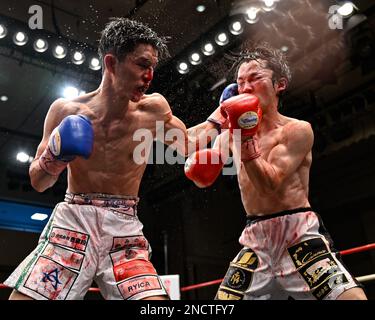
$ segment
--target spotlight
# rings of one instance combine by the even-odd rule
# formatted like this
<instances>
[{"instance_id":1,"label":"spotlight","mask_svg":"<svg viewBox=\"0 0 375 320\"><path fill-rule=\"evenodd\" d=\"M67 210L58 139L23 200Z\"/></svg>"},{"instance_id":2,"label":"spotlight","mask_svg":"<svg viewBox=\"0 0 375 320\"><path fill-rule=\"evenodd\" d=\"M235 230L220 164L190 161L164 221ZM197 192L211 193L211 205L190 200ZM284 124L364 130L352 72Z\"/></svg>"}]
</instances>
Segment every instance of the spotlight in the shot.
<instances>
[{"instance_id":1,"label":"spotlight","mask_svg":"<svg viewBox=\"0 0 375 320\"><path fill-rule=\"evenodd\" d=\"M244 29L243 26L240 21L236 21L232 22L229 29L232 34L234 35L238 35L242 33Z\"/></svg>"},{"instance_id":2,"label":"spotlight","mask_svg":"<svg viewBox=\"0 0 375 320\"><path fill-rule=\"evenodd\" d=\"M215 42L219 45L222 46L226 45L229 41L229 39L226 33L224 32L219 33L215 38Z\"/></svg>"},{"instance_id":3,"label":"spotlight","mask_svg":"<svg viewBox=\"0 0 375 320\"><path fill-rule=\"evenodd\" d=\"M181 62L178 64L178 68L177 68L179 73L184 74L188 73L189 72L189 68L187 63L185 62Z\"/></svg>"},{"instance_id":4,"label":"spotlight","mask_svg":"<svg viewBox=\"0 0 375 320\"><path fill-rule=\"evenodd\" d=\"M196 7L196 11L200 13L204 12L206 8L204 5L199 5Z\"/></svg>"},{"instance_id":5,"label":"spotlight","mask_svg":"<svg viewBox=\"0 0 375 320\"><path fill-rule=\"evenodd\" d=\"M273 10L276 6L276 1L274 0L263 0L264 5L263 3L262 9L267 12Z\"/></svg>"},{"instance_id":6,"label":"spotlight","mask_svg":"<svg viewBox=\"0 0 375 320\"><path fill-rule=\"evenodd\" d=\"M3 95L1 96L0 97L0 101L4 102L8 101L8 96Z\"/></svg>"},{"instance_id":7,"label":"spotlight","mask_svg":"<svg viewBox=\"0 0 375 320\"><path fill-rule=\"evenodd\" d=\"M259 18L258 15L258 13L259 9L254 7L250 7L246 12L245 17L246 22L250 23L248 24L253 24L257 22Z\"/></svg>"},{"instance_id":8,"label":"spotlight","mask_svg":"<svg viewBox=\"0 0 375 320\"><path fill-rule=\"evenodd\" d=\"M43 39L38 39L35 41L34 42L33 46L36 51L41 53L46 51L48 49L48 45L47 41L46 41Z\"/></svg>"},{"instance_id":9,"label":"spotlight","mask_svg":"<svg viewBox=\"0 0 375 320\"><path fill-rule=\"evenodd\" d=\"M31 217L32 220L37 220L42 221L48 218L48 215L43 213L34 213Z\"/></svg>"},{"instance_id":10,"label":"spotlight","mask_svg":"<svg viewBox=\"0 0 375 320\"><path fill-rule=\"evenodd\" d=\"M0 39L5 37L7 34L7 29L4 25L0 24Z\"/></svg>"},{"instance_id":11,"label":"spotlight","mask_svg":"<svg viewBox=\"0 0 375 320\"><path fill-rule=\"evenodd\" d=\"M56 45L53 50L53 56L58 59L63 59L67 54L67 49L61 45Z\"/></svg>"},{"instance_id":12,"label":"spotlight","mask_svg":"<svg viewBox=\"0 0 375 320\"><path fill-rule=\"evenodd\" d=\"M101 67L100 62L98 58L95 57L91 59L89 64L89 68L93 70L99 70Z\"/></svg>"},{"instance_id":13,"label":"spotlight","mask_svg":"<svg viewBox=\"0 0 375 320\"><path fill-rule=\"evenodd\" d=\"M84 54L83 53L79 51L75 51L72 58L72 62L77 65L81 65L84 62L85 58Z\"/></svg>"},{"instance_id":14,"label":"spotlight","mask_svg":"<svg viewBox=\"0 0 375 320\"><path fill-rule=\"evenodd\" d=\"M28 39L27 35L23 32L18 32L14 34L13 39L14 43L19 46L22 46L26 44L28 40Z\"/></svg>"},{"instance_id":15,"label":"spotlight","mask_svg":"<svg viewBox=\"0 0 375 320\"><path fill-rule=\"evenodd\" d=\"M289 48L288 46L284 45L281 47L281 51L285 53L288 52Z\"/></svg>"},{"instance_id":16,"label":"spotlight","mask_svg":"<svg viewBox=\"0 0 375 320\"><path fill-rule=\"evenodd\" d=\"M30 158L30 156L24 152L19 152L16 157L16 158L19 162L24 163L28 162Z\"/></svg>"},{"instance_id":17,"label":"spotlight","mask_svg":"<svg viewBox=\"0 0 375 320\"><path fill-rule=\"evenodd\" d=\"M200 54L195 52L196 53L192 53L189 58L189 62L193 65L197 65L201 63L202 61Z\"/></svg>"},{"instance_id":18,"label":"spotlight","mask_svg":"<svg viewBox=\"0 0 375 320\"><path fill-rule=\"evenodd\" d=\"M63 97L67 99L73 99L79 96L79 90L76 88L72 86L68 86L64 88L63 93Z\"/></svg>"},{"instance_id":19,"label":"spotlight","mask_svg":"<svg viewBox=\"0 0 375 320\"><path fill-rule=\"evenodd\" d=\"M209 56L213 54L214 54L215 50L213 45L211 44L213 43L207 43L202 47L202 51L204 55Z\"/></svg>"},{"instance_id":20,"label":"spotlight","mask_svg":"<svg viewBox=\"0 0 375 320\"><path fill-rule=\"evenodd\" d=\"M354 11L354 7L353 3L349 2L345 2L337 11L341 16L346 17L350 16L353 12Z\"/></svg>"}]
</instances>

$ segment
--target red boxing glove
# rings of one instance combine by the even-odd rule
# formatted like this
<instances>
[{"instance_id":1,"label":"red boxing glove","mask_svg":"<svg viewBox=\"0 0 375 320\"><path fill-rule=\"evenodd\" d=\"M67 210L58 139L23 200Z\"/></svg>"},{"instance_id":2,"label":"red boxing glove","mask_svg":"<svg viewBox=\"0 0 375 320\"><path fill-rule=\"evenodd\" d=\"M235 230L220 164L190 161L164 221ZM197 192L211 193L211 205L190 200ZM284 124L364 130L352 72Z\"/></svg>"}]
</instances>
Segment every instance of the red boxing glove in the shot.
<instances>
[{"instance_id":1,"label":"red boxing glove","mask_svg":"<svg viewBox=\"0 0 375 320\"><path fill-rule=\"evenodd\" d=\"M241 94L224 101L221 105L221 112L225 117L229 119L229 127L232 134L234 129L241 129L241 137L250 137L254 136L259 126L262 116L262 111L259 105L259 99L255 95L249 94Z\"/></svg>"},{"instance_id":2,"label":"red boxing glove","mask_svg":"<svg viewBox=\"0 0 375 320\"><path fill-rule=\"evenodd\" d=\"M203 149L205 150L200 150L191 154L189 158L186 160L184 169L186 177L191 180L200 188L204 188L212 185L217 178L221 171L224 165L219 151L214 149Z\"/></svg>"}]
</instances>

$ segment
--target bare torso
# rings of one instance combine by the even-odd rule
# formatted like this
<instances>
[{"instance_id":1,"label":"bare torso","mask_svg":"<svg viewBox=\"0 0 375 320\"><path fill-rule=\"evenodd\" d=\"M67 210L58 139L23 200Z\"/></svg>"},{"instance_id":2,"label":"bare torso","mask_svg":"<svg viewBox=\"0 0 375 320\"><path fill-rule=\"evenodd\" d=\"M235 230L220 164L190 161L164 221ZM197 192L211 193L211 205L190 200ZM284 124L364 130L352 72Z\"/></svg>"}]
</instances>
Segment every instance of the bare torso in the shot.
<instances>
[{"instance_id":1,"label":"bare torso","mask_svg":"<svg viewBox=\"0 0 375 320\"><path fill-rule=\"evenodd\" d=\"M244 166L239 160L239 154L235 147L232 146L233 156L237 168L239 186L244 207L248 215L265 215L274 213L285 210L309 206L308 195L309 172L312 158L311 151L302 156L302 161L297 165L295 170L285 177L277 188L266 193L259 191L249 177ZM287 136L291 133L290 130L294 130L293 125L301 121L285 117L281 117L282 121L266 132L260 132L255 136L257 137L262 158L272 165L271 152L285 147Z\"/></svg>"},{"instance_id":2,"label":"bare torso","mask_svg":"<svg viewBox=\"0 0 375 320\"><path fill-rule=\"evenodd\" d=\"M133 134L137 129L142 128L149 131L155 138L156 130L155 121L166 121L169 115L168 112L158 109L159 94L146 95L137 103L130 102L123 112L114 117L107 119L101 119L96 111L111 106L100 106L97 97L89 94L85 97L69 103L66 106L65 117L69 114L84 114L90 118L93 126L94 134L94 145L92 154L88 160L78 157L68 165L68 191L75 193L102 193L120 195L137 196L141 180L146 167L146 161L138 165L133 159L133 151L140 143L140 141L133 141ZM148 144L149 149L152 145L152 139Z\"/></svg>"}]
</instances>

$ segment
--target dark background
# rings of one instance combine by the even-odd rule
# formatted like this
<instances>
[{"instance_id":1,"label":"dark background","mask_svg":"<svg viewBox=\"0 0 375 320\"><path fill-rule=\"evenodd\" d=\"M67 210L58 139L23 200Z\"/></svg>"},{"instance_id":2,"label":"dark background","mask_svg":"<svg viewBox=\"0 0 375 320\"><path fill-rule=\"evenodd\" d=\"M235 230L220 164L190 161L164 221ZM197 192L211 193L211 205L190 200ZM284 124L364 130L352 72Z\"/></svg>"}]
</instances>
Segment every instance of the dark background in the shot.
<instances>
[{"instance_id":1,"label":"dark background","mask_svg":"<svg viewBox=\"0 0 375 320\"><path fill-rule=\"evenodd\" d=\"M40 34L52 41L58 40L68 43L71 48L83 48L88 56L95 54L98 33L111 16L125 16L147 23L160 34L171 36L170 45L171 57L161 63L156 72L151 92L159 92L165 95L174 113L189 126L204 121L216 106L222 89L233 80L225 73L230 65L224 54L237 51L242 40L266 40L276 47L288 46L287 54L293 73L293 79L282 110L284 115L309 121L313 125L315 136L312 167L310 175L310 198L313 208L320 214L338 249L342 250L375 242L375 165L374 18L375 3L370 0L354 1L357 8L354 16L344 20L344 28L332 30L328 26L328 8L337 1L288 0L278 2L274 11L261 13L258 23L250 24L244 23L245 29L241 35L230 37L230 42L224 47L216 47L216 54L204 58L202 64L190 67L190 72L182 75L177 72L176 65L221 30L228 30L229 23L235 19L242 19L245 6L259 1L116 1L112 0L102 1L12 1L2 0L0 4L0 23L6 23L10 34L21 28L27 31L30 38ZM206 189L197 189L183 174L183 165L154 164L148 166L141 186L139 216L144 225L144 232L153 249L152 261L160 274L179 274L182 286L223 278L230 261L240 249L238 239L245 223L245 213L241 203L236 176L220 176L213 186ZM42 134L43 121L50 104L61 95L60 90L64 84L71 83L88 92L100 84L101 71L92 71L85 66L74 66L68 58L58 61L49 54L36 54L30 45L16 47L9 36L0 40L0 95L8 95L8 101L0 103L0 200L42 206L50 209L63 198L66 185L64 173L53 188L40 194L32 190L28 176L28 165L17 162L14 157L19 150L25 150L33 156ZM26 229L6 217L0 206L0 284L36 245L39 233L20 231ZM342 257L355 277L375 273L375 251L369 251ZM29 30L27 23L30 16L28 10L31 5L40 5L43 9L43 30ZM212 299L217 289L217 285L181 294L183 299ZM367 282L364 287L370 300L375 298L375 282ZM194 8L199 4L206 4L206 12L198 13ZM3 289L0 293L0 299L6 299L11 290ZM88 293L87 299L100 299L98 294ZM21 216L21 212L13 212L15 218Z\"/></svg>"}]
</instances>

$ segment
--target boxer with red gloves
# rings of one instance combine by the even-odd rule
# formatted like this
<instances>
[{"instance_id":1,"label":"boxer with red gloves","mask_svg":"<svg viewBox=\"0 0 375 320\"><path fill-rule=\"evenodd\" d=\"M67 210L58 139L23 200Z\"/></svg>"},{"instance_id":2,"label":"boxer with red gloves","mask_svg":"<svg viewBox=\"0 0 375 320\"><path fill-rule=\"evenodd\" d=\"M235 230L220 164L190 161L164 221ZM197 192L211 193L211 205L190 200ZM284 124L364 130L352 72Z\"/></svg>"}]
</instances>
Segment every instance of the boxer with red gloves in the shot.
<instances>
[{"instance_id":1,"label":"boxer with red gloves","mask_svg":"<svg viewBox=\"0 0 375 320\"><path fill-rule=\"evenodd\" d=\"M312 159L312 149L314 137L311 126L308 122L284 116L279 112L280 100L291 78L290 70L282 52L272 48L266 44L251 46L245 42L242 53L234 57L237 85L231 85L225 90L229 95L212 114L209 119L223 128L229 125L229 129L221 133L215 140L215 144L224 145L226 140L233 153L233 159L236 166L242 203L247 215L247 223L239 239L242 249L232 260L216 295L218 300L299 299L319 300L324 299L366 299L364 292L342 262L338 253L334 250L332 241L324 227L318 214L312 209L308 198L309 184L309 175ZM209 186L216 178L222 167L223 160L215 165L209 164L190 164L191 160L197 160L208 153L210 158L217 152L215 147L211 150L198 151L185 165L186 175L200 187ZM222 210L231 212L230 206ZM238 92L230 90L238 87Z\"/></svg>"}]
</instances>

